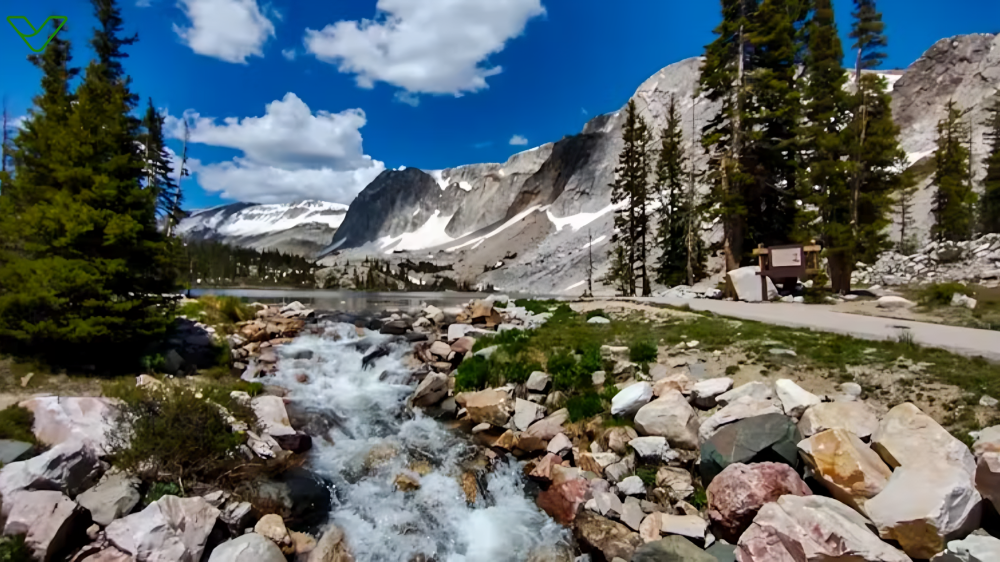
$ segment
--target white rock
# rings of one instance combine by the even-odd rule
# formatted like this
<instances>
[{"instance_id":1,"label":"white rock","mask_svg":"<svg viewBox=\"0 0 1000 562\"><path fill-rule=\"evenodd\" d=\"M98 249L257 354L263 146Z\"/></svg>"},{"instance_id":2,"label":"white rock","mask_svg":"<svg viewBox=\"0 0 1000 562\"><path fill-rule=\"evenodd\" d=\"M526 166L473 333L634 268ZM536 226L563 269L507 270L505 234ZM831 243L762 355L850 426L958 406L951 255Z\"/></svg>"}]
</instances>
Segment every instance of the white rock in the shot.
<instances>
[{"instance_id":1,"label":"white rock","mask_svg":"<svg viewBox=\"0 0 1000 562\"><path fill-rule=\"evenodd\" d=\"M863 388L859 384L852 382L845 382L840 385L840 389L844 394L848 396L852 396L856 398L860 397L863 392Z\"/></svg>"},{"instance_id":2,"label":"white rock","mask_svg":"<svg viewBox=\"0 0 1000 562\"><path fill-rule=\"evenodd\" d=\"M285 406L282 398L277 396L266 395L263 395L252 398L251 402L251 406L257 417L259 423L267 434L274 436L294 435L295 431L291 426Z\"/></svg>"},{"instance_id":3,"label":"white rock","mask_svg":"<svg viewBox=\"0 0 1000 562\"><path fill-rule=\"evenodd\" d=\"M806 410L798 424L799 429L803 437L808 437L829 429L844 429L862 439L867 439L879 428L879 421L874 410L864 402L830 402L814 405Z\"/></svg>"},{"instance_id":4,"label":"white rock","mask_svg":"<svg viewBox=\"0 0 1000 562\"><path fill-rule=\"evenodd\" d=\"M208 562L285 562L286 559L277 545L267 538L255 533L249 533L223 543L213 550Z\"/></svg>"},{"instance_id":5,"label":"white rock","mask_svg":"<svg viewBox=\"0 0 1000 562\"><path fill-rule=\"evenodd\" d=\"M952 297L951 302L951 306L956 307L956 306L965 307L969 309L975 309L977 305L977 300L961 293L955 293Z\"/></svg>"},{"instance_id":6,"label":"white rock","mask_svg":"<svg viewBox=\"0 0 1000 562\"><path fill-rule=\"evenodd\" d=\"M105 530L108 540L120 550L134 557L137 562L197 562L201 559L206 543L220 512L199 497L183 498L165 496L151 504L142 511L114 521Z\"/></svg>"},{"instance_id":7,"label":"white rock","mask_svg":"<svg viewBox=\"0 0 1000 562\"><path fill-rule=\"evenodd\" d=\"M605 385L607 378L605 371L595 371L592 375L591 379L592 381L592 385L596 387L602 387Z\"/></svg>"},{"instance_id":8,"label":"white rock","mask_svg":"<svg viewBox=\"0 0 1000 562\"><path fill-rule=\"evenodd\" d=\"M0 469L0 496L7 497L17 490L59 490L71 496L78 494L97 482L101 475L102 469L96 454L80 441L72 440L62 443L37 456L25 461L11 463Z\"/></svg>"},{"instance_id":9,"label":"white rock","mask_svg":"<svg viewBox=\"0 0 1000 562\"><path fill-rule=\"evenodd\" d=\"M620 391L613 397L611 411L613 415L627 417L635 414L653 398L653 390L651 385L646 382L638 382Z\"/></svg>"},{"instance_id":10,"label":"white rock","mask_svg":"<svg viewBox=\"0 0 1000 562\"><path fill-rule=\"evenodd\" d=\"M587 323L592 324L610 324L610 320L606 318L598 316L594 316L587 320Z\"/></svg>"},{"instance_id":11,"label":"white rock","mask_svg":"<svg viewBox=\"0 0 1000 562\"><path fill-rule=\"evenodd\" d=\"M95 486L77 496L76 501L83 507L89 510L94 522L102 526L107 526L115 519L128 514L138 504L140 497L137 488L139 484L139 480L121 473L108 474L107 477Z\"/></svg>"},{"instance_id":12,"label":"white rock","mask_svg":"<svg viewBox=\"0 0 1000 562\"><path fill-rule=\"evenodd\" d=\"M81 441L99 454L104 454L107 444L107 437L110 427L110 421L114 414L114 401L105 398L44 396L30 399L19 404L33 413L34 419L32 429L39 441L50 446L69 441Z\"/></svg>"},{"instance_id":13,"label":"white rock","mask_svg":"<svg viewBox=\"0 0 1000 562\"><path fill-rule=\"evenodd\" d=\"M527 390L535 392L545 392L551 382L551 377L546 373L539 371L534 371L529 377L525 385Z\"/></svg>"},{"instance_id":14,"label":"white rock","mask_svg":"<svg viewBox=\"0 0 1000 562\"><path fill-rule=\"evenodd\" d=\"M435 306L431 305L426 307L423 312L425 316L439 326L443 324L445 320L445 315L443 311Z\"/></svg>"},{"instance_id":15,"label":"white rock","mask_svg":"<svg viewBox=\"0 0 1000 562\"><path fill-rule=\"evenodd\" d=\"M706 520L697 515L678 515L662 514L660 532L667 535L680 535L695 539L701 540L705 539L708 524Z\"/></svg>"},{"instance_id":16,"label":"white rock","mask_svg":"<svg viewBox=\"0 0 1000 562\"><path fill-rule=\"evenodd\" d=\"M770 400L773 398L773 392L768 384L760 381L752 381L728 391L716 397L717 404L724 407L740 398L747 396L759 401Z\"/></svg>"},{"instance_id":17,"label":"white rock","mask_svg":"<svg viewBox=\"0 0 1000 562\"><path fill-rule=\"evenodd\" d=\"M718 410L710 417L701 423L698 435L702 442L707 441L723 426L746 418L769 414L782 414L781 410L770 401L764 400L758 400L749 396L744 396L730 403L726 406Z\"/></svg>"},{"instance_id":18,"label":"white rock","mask_svg":"<svg viewBox=\"0 0 1000 562\"><path fill-rule=\"evenodd\" d=\"M680 392L676 390L669 390L662 396L640 408L634 417L635 429L639 434L647 436L661 436L666 438L672 448L695 450L698 446L698 430L700 421L694 410Z\"/></svg>"},{"instance_id":19,"label":"white rock","mask_svg":"<svg viewBox=\"0 0 1000 562\"><path fill-rule=\"evenodd\" d=\"M890 467L923 465L939 460L961 467L971 476L976 473L976 461L969 448L911 403L904 403L892 408L882 419L878 430L872 435L872 447Z\"/></svg>"},{"instance_id":20,"label":"white rock","mask_svg":"<svg viewBox=\"0 0 1000 562\"><path fill-rule=\"evenodd\" d=\"M758 302L762 301L761 278L759 275L759 266L748 266L729 271L727 275L732 283L737 295L737 299L749 302ZM767 284L767 300L772 300L778 296L778 291L769 277L766 282Z\"/></svg>"},{"instance_id":21,"label":"white rock","mask_svg":"<svg viewBox=\"0 0 1000 562\"><path fill-rule=\"evenodd\" d=\"M786 415L797 418L801 416L807 408L821 403L819 397L803 389L799 385L788 379L778 379L775 383L775 390Z\"/></svg>"},{"instance_id":22,"label":"white rock","mask_svg":"<svg viewBox=\"0 0 1000 562\"><path fill-rule=\"evenodd\" d=\"M618 491L623 494L629 496L633 496L644 495L646 491L644 483L639 476L632 475L623 479L617 484Z\"/></svg>"},{"instance_id":23,"label":"white rock","mask_svg":"<svg viewBox=\"0 0 1000 562\"><path fill-rule=\"evenodd\" d=\"M726 377L722 377L698 381L693 387L691 395L692 401L696 406L706 409L712 408L716 406L716 397L730 390L733 385L733 379Z\"/></svg>"},{"instance_id":24,"label":"white rock","mask_svg":"<svg viewBox=\"0 0 1000 562\"><path fill-rule=\"evenodd\" d=\"M979 403L981 406L990 408L995 407L1000 403L997 399L987 395L983 395L980 400Z\"/></svg>"},{"instance_id":25,"label":"white rock","mask_svg":"<svg viewBox=\"0 0 1000 562\"><path fill-rule=\"evenodd\" d=\"M254 525L254 532L268 539L278 546L286 549L292 545L292 540L281 516L276 514L266 514Z\"/></svg>"},{"instance_id":26,"label":"white rock","mask_svg":"<svg viewBox=\"0 0 1000 562\"><path fill-rule=\"evenodd\" d=\"M638 437L629 441L629 445L633 448L640 459L647 462L654 463L668 462L678 457L678 453L671 449L665 437L659 436L648 436L644 437Z\"/></svg>"},{"instance_id":27,"label":"white rock","mask_svg":"<svg viewBox=\"0 0 1000 562\"><path fill-rule=\"evenodd\" d=\"M448 330L448 341L454 341L465 336L468 333L476 331L476 327L466 324L450 324Z\"/></svg>"},{"instance_id":28,"label":"white rock","mask_svg":"<svg viewBox=\"0 0 1000 562\"><path fill-rule=\"evenodd\" d=\"M991 562L1000 561L1000 539L991 536L979 535L970 535L964 539L951 541L947 544L947 550L934 556L930 562Z\"/></svg>"},{"instance_id":29,"label":"white rock","mask_svg":"<svg viewBox=\"0 0 1000 562\"><path fill-rule=\"evenodd\" d=\"M868 516L876 525L883 538L897 541L905 552L912 557L924 559L930 558L942 550L947 540L963 536L979 526L981 514L981 497L974 487L969 474L962 467L942 462L929 462L915 465L904 465L896 468L882 492L866 502L865 506Z\"/></svg>"},{"instance_id":30,"label":"white rock","mask_svg":"<svg viewBox=\"0 0 1000 562\"><path fill-rule=\"evenodd\" d=\"M635 531L639 531L643 520L646 514L642 511L641 505L637 499L633 497L628 497L623 505L623 510L620 519L623 523Z\"/></svg>"},{"instance_id":31,"label":"white rock","mask_svg":"<svg viewBox=\"0 0 1000 562\"><path fill-rule=\"evenodd\" d=\"M57 491L20 491L4 496L5 510L8 514L3 530L3 536L24 535L25 546L30 549L35 557L46 562L66 547L68 542L83 534L86 523L85 511L69 498Z\"/></svg>"},{"instance_id":32,"label":"white rock","mask_svg":"<svg viewBox=\"0 0 1000 562\"><path fill-rule=\"evenodd\" d=\"M429 348L428 351L443 361L447 359L451 352L451 346L445 342L440 340L432 343Z\"/></svg>"},{"instance_id":33,"label":"white rock","mask_svg":"<svg viewBox=\"0 0 1000 562\"><path fill-rule=\"evenodd\" d=\"M880 297L877 301L877 307L887 309L908 309L915 306L917 304L902 297L892 295Z\"/></svg>"},{"instance_id":34,"label":"white rock","mask_svg":"<svg viewBox=\"0 0 1000 562\"><path fill-rule=\"evenodd\" d=\"M514 424L517 429L521 431L527 430L530 425L536 421L544 418L544 407L536 403L518 398L515 403L515 410L513 418Z\"/></svg>"},{"instance_id":35,"label":"white rock","mask_svg":"<svg viewBox=\"0 0 1000 562\"><path fill-rule=\"evenodd\" d=\"M608 492L595 492L594 497L600 514L606 517L613 518L619 518L624 507L622 503L616 494Z\"/></svg>"},{"instance_id":36,"label":"white rock","mask_svg":"<svg viewBox=\"0 0 1000 562\"><path fill-rule=\"evenodd\" d=\"M549 443L547 447L547 452L560 456L564 456L572 450L573 445L569 438L564 434L560 433L553 438Z\"/></svg>"}]
</instances>

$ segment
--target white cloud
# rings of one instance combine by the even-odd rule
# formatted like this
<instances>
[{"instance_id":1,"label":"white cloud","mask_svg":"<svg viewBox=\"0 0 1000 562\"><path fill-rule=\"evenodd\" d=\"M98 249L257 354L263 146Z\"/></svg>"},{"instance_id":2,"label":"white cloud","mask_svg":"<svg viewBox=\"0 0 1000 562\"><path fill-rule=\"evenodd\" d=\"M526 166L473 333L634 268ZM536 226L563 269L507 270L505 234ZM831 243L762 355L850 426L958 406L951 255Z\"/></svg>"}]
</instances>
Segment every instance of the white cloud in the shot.
<instances>
[{"instance_id":1,"label":"white cloud","mask_svg":"<svg viewBox=\"0 0 1000 562\"><path fill-rule=\"evenodd\" d=\"M415 93L448 94L458 95L487 88L486 78L500 73L502 69L486 62L490 55L502 51L507 41L520 35L530 19L546 12L539 0L378 0L376 19L357 21L339 21L320 30L307 29L304 41L307 51L321 60L337 65L341 72L356 74L357 84L363 88L372 88L377 81L385 82Z\"/></svg>"},{"instance_id":2,"label":"white cloud","mask_svg":"<svg viewBox=\"0 0 1000 562\"><path fill-rule=\"evenodd\" d=\"M365 113L359 109L346 110L336 114L325 111L313 111L293 93L287 93L284 98L268 104L264 117L227 117L220 122L189 111L184 116L190 121L190 142L240 150L244 154L228 162L190 165L202 188L211 192L219 192L226 198L264 203L287 202L304 199L317 199L347 204L385 168L384 164L363 153L361 129L366 123ZM166 122L167 132L176 139L182 136L182 120L168 115Z\"/></svg>"},{"instance_id":3,"label":"white cloud","mask_svg":"<svg viewBox=\"0 0 1000 562\"><path fill-rule=\"evenodd\" d=\"M262 12L256 0L179 0L179 4L190 21L190 27L172 26L176 34L196 53L220 59L229 62L246 64L246 59L251 56L263 57L262 47L268 38L275 35L274 25Z\"/></svg>"},{"instance_id":4,"label":"white cloud","mask_svg":"<svg viewBox=\"0 0 1000 562\"><path fill-rule=\"evenodd\" d=\"M508 144L515 146L523 146L528 144L528 139L523 136L515 134L510 140Z\"/></svg>"},{"instance_id":5,"label":"white cloud","mask_svg":"<svg viewBox=\"0 0 1000 562\"><path fill-rule=\"evenodd\" d=\"M415 107L419 106L420 102L419 96L412 93L400 90L395 93L395 99L400 102L412 106L410 107Z\"/></svg>"},{"instance_id":6,"label":"white cloud","mask_svg":"<svg viewBox=\"0 0 1000 562\"><path fill-rule=\"evenodd\" d=\"M286 59L290 61L294 61L297 55L296 49L283 49L281 52Z\"/></svg>"}]
</instances>

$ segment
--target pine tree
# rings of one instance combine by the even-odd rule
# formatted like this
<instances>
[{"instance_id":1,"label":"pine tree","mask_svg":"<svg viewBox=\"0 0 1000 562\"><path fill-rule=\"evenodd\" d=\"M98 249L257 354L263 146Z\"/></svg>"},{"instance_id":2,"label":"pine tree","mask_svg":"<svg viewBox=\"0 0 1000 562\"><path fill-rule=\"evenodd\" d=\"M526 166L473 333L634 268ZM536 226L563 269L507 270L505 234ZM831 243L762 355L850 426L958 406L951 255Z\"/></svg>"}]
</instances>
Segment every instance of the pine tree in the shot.
<instances>
[{"instance_id":1,"label":"pine tree","mask_svg":"<svg viewBox=\"0 0 1000 562\"><path fill-rule=\"evenodd\" d=\"M155 227L155 197L141 186L142 162L137 150L139 121L130 115L136 100L119 60L125 56L120 49L135 39L120 39L121 19L114 0L92 0L100 25L92 41L99 58L89 65L77 91L70 93L69 43L55 37L35 63L43 69L42 89L22 131L15 140L14 158L16 173L10 185L11 197L3 196L0 234L14 233L0 265L0 344L13 351L34 354L48 353L46 359L80 365L97 365L108 368L119 367L136 360L147 344L163 335L169 310L162 295L174 288L169 247Z\"/></svg>"},{"instance_id":2,"label":"pine tree","mask_svg":"<svg viewBox=\"0 0 1000 562\"><path fill-rule=\"evenodd\" d=\"M656 269L656 279L658 283L672 287L686 281L687 251L686 229L688 208L685 201L684 184L684 169L685 159L680 117L675 98L671 96L666 116L667 122L660 136L660 144L656 167L656 188L660 197L659 220L656 244L661 253Z\"/></svg>"},{"instance_id":3,"label":"pine tree","mask_svg":"<svg viewBox=\"0 0 1000 562\"><path fill-rule=\"evenodd\" d=\"M164 116L156 110L150 97L146 113L142 121L143 132L140 136L143 162L143 178L145 189L152 191L156 199L157 214L166 222L169 233L170 225L180 220L182 195L172 175L173 171L170 161L171 157L163 137Z\"/></svg>"},{"instance_id":4,"label":"pine tree","mask_svg":"<svg viewBox=\"0 0 1000 562\"><path fill-rule=\"evenodd\" d=\"M855 67L855 81L860 82L862 70L877 68L888 55L883 51L889 45L883 31L885 27L882 21L882 14L877 10L875 0L854 0L855 10L852 14L854 21L850 38L856 40L852 47L857 53Z\"/></svg>"},{"instance_id":5,"label":"pine tree","mask_svg":"<svg viewBox=\"0 0 1000 562\"><path fill-rule=\"evenodd\" d=\"M10 159L12 131L11 132L12 124L9 115L7 100L6 95L3 99L2 118L0 125L2 133L2 140L0 140L0 196L3 192L4 177L8 171L8 166Z\"/></svg>"},{"instance_id":6,"label":"pine tree","mask_svg":"<svg viewBox=\"0 0 1000 562\"><path fill-rule=\"evenodd\" d=\"M803 199L815 212L803 211L799 220L807 224L803 239L818 238L824 246L834 292L844 293L849 291L857 241L851 226L850 165L846 160L848 145L844 130L850 118L851 99L843 88L848 79L841 66L843 55L831 0L815 0L815 12L808 26L809 42L804 71L804 122L802 130L805 186Z\"/></svg>"},{"instance_id":7,"label":"pine tree","mask_svg":"<svg viewBox=\"0 0 1000 562\"><path fill-rule=\"evenodd\" d=\"M981 223L981 229L983 233L1000 233L1000 91L999 89L989 109L989 116L985 124L986 130L984 137L989 146L989 152L985 162L986 173L983 183L983 195L980 203Z\"/></svg>"},{"instance_id":8,"label":"pine tree","mask_svg":"<svg viewBox=\"0 0 1000 562\"><path fill-rule=\"evenodd\" d=\"M909 185L896 191L894 202L895 212L900 229L900 233L899 240L896 246L896 251L904 255L910 255L914 253L916 249L916 241L913 232L913 225L914 221L913 212L914 203L913 199L916 193L917 189L915 185Z\"/></svg>"},{"instance_id":9,"label":"pine tree","mask_svg":"<svg viewBox=\"0 0 1000 562\"><path fill-rule=\"evenodd\" d=\"M611 201L617 206L614 219L615 233L612 237L612 254L616 254L619 247L623 250L630 273L625 276L627 282L625 296L635 296L637 279L643 282L643 295L647 296L651 293L646 266L647 241L646 237L649 226L648 178L649 172L647 149L649 133L643 118L639 116L634 100L630 100L626 109L626 118L623 128L624 147L619 156L619 164L615 171L615 181L612 185ZM621 268L615 270L615 276L623 275Z\"/></svg>"},{"instance_id":10,"label":"pine tree","mask_svg":"<svg viewBox=\"0 0 1000 562\"><path fill-rule=\"evenodd\" d=\"M935 188L932 211L935 223L932 229L932 235L937 241L945 240L958 241L967 239L972 235L975 198L968 172L969 168L969 152L967 146L969 135L968 126L961 120L962 112L953 100L947 104L947 116L939 122L937 146L934 156L936 169L933 182Z\"/></svg>"}]
</instances>

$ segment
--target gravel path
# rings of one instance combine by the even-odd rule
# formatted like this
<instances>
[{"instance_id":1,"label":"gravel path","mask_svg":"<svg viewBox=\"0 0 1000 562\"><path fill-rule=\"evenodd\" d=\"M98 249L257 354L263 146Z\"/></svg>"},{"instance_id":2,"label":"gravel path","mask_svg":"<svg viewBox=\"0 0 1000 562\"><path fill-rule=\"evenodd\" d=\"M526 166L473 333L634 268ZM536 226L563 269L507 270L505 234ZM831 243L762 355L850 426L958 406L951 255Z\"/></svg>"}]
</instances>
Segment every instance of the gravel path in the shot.
<instances>
[{"instance_id":1,"label":"gravel path","mask_svg":"<svg viewBox=\"0 0 1000 562\"><path fill-rule=\"evenodd\" d=\"M752 303L703 299L685 299L666 297L628 299L640 302L649 302L674 306L689 306L691 310L711 312L724 316L796 328L803 328L846 335L867 340L896 340L904 330L911 333L914 342L922 346L939 348L970 357L981 356L992 361L1000 362L1000 331L984 330L881 317L865 316L833 311L830 306L781 303Z\"/></svg>"}]
</instances>

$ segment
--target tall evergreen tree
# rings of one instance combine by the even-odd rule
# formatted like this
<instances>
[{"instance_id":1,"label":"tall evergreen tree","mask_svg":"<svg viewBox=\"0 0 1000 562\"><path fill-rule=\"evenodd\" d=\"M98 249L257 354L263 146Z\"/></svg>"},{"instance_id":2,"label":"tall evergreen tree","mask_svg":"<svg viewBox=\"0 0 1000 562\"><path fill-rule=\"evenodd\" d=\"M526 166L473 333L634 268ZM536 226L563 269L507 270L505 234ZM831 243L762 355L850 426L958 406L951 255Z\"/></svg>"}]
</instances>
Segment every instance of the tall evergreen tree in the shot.
<instances>
[{"instance_id":1,"label":"tall evergreen tree","mask_svg":"<svg viewBox=\"0 0 1000 562\"><path fill-rule=\"evenodd\" d=\"M862 70L877 68L888 55L884 52L888 45L884 32L885 25L882 20L882 15L877 9L875 0L854 0L855 10L852 14L854 21L850 38L856 40L852 47L857 52L855 67L855 82L860 81Z\"/></svg>"},{"instance_id":2,"label":"tall evergreen tree","mask_svg":"<svg viewBox=\"0 0 1000 562\"><path fill-rule=\"evenodd\" d=\"M916 249L916 241L913 231L914 216L913 218L914 199L917 189L915 185L908 185L896 192L894 200L895 212L900 231L899 239L895 250L904 255L911 255Z\"/></svg>"},{"instance_id":3,"label":"tall evergreen tree","mask_svg":"<svg viewBox=\"0 0 1000 562\"><path fill-rule=\"evenodd\" d=\"M636 296L636 281L643 282L643 295L651 293L646 269L647 233L649 226L648 196L649 190L649 165L647 151L649 132L644 120L638 113L634 100L627 105L623 134L624 147L619 156L619 164L615 171L615 180L612 186L611 202L618 206L614 220L616 232L612 237L612 254L617 255L617 249L622 248L630 272L627 276L625 296ZM621 277L623 269L613 270L614 277Z\"/></svg>"},{"instance_id":4,"label":"tall evergreen tree","mask_svg":"<svg viewBox=\"0 0 1000 562\"><path fill-rule=\"evenodd\" d=\"M841 65L843 53L837 29L831 0L815 0L815 11L808 27L808 53L805 59L804 78L804 118L802 144L806 183L803 199L815 212L803 211L801 219L807 223L807 238L818 237L825 249L833 291L843 293L849 291L857 241L851 227L850 178L850 165L846 160L848 144L845 138L844 130L850 118L851 100L843 88L847 79Z\"/></svg>"},{"instance_id":5,"label":"tall evergreen tree","mask_svg":"<svg viewBox=\"0 0 1000 562\"><path fill-rule=\"evenodd\" d=\"M77 91L70 93L69 44L55 37L38 60L44 72L43 90L15 142L14 159L17 172L10 184L11 197L3 196L4 212L0 213L0 233L16 233L0 264L0 344L15 351L38 354L60 348L57 360L78 365L104 365L135 360L148 342L164 333L167 309L163 294L174 288L168 265L168 248L155 224L155 196L141 187L142 163L137 147L139 122L131 114L136 100L119 61L124 55L120 48L135 40L120 38L121 16L114 0L92 0L99 24L92 41L99 58L89 65Z\"/></svg>"},{"instance_id":6,"label":"tall evergreen tree","mask_svg":"<svg viewBox=\"0 0 1000 562\"><path fill-rule=\"evenodd\" d=\"M182 195L178 186L172 175L171 155L165 143L163 134L164 116L156 110L150 97L142 123L143 131L140 136L143 164L143 180L145 189L152 191L155 196L157 213L166 222L167 227L180 220Z\"/></svg>"},{"instance_id":7,"label":"tall evergreen tree","mask_svg":"<svg viewBox=\"0 0 1000 562\"><path fill-rule=\"evenodd\" d=\"M658 283L669 286L678 285L685 281L687 276L687 248L686 231L688 210L685 200L684 182L685 178L684 169L685 160L681 119L674 96L671 96L666 116L667 120L666 126L661 133L656 168L656 188L660 200L658 227L656 245L661 252L656 268L656 279Z\"/></svg>"},{"instance_id":8,"label":"tall evergreen tree","mask_svg":"<svg viewBox=\"0 0 1000 562\"><path fill-rule=\"evenodd\" d=\"M969 177L969 152L967 146L969 138L968 125L962 121L962 112L953 100L947 103L947 116L939 122L937 146L934 156L936 169L933 182L934 189L932 213L934 218L932 234L935 240L947 240L958 241L968 239L972 233L975 201L976 197Z\"/></svg>"},{"instance_id":9,"label":"tall evergreen tree","mask_svg":"<svg viewBox=\"0 0 1000 562\"><path fill-rule=\"evenodd\" d=\"M8 171L8 167L10 159L12 132L12 125L9 114L6 95L3 99L2 118L0 121L0 131L2 131L2 140L0 140L0 195L2 195L3 189L4 176Z\"/></svg>"},{"instance_id":10,"label":"tall evergreen tree","mask_svg":"<svg viewBox=\"0 0 1000 562\"><path fill-rule=\"evenodd\" d=\"M1000 233L1000 91L999 89L989 109L989 116L985 124L986 130L984 137L989 147L989 152L985 162L986 174L983 183L983 195L980 203L981 221L981 229L983 233Z\"/></svg>"}]
</instances>

